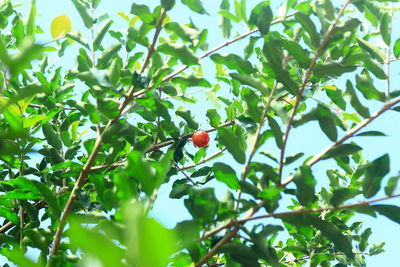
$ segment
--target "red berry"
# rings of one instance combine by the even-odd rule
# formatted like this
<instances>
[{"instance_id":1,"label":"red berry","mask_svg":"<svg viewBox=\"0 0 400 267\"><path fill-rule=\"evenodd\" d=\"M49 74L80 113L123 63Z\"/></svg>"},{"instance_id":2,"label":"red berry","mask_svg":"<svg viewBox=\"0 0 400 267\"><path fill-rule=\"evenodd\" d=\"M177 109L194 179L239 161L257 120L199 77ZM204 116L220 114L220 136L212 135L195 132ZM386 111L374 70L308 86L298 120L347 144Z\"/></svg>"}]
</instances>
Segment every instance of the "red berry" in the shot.
<instances>
[{"instance_id":1,"label":"red berry","mask_svg":"<svg viewBox=\"0 0 400 267\"><path fill-rule=\"evenodd\" d=\"M193 143L198 147L202 147L206 146L209 142L210 139L208 133L200 130L201 131L197 131L193 134L192 139Z\"/></svg>"}]
</instances>

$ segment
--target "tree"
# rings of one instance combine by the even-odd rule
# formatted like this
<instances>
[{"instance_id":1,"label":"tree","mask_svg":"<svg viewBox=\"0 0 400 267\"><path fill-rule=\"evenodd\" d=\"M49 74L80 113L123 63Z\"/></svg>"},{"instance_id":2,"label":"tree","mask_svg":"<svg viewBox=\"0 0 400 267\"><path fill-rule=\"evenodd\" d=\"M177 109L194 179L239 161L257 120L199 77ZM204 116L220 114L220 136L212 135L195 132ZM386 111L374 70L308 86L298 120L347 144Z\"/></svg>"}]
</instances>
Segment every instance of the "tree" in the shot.
<instances>
[{"instance_id":1,"label":"tree","mask_svg":"<svg viewBox=\"0 0 400 267\"><path fill-rule=\"evenodd\" d=\"M400 207L379 202L400 196L394 192L400 175L387 178L391 167L388 153L372 159L365 159L361 150L369 150L353 141L355 136L371 136L377 143L384 132L363 129L386 113L400 111L400 93L390 88L390 63L400 57L400 41L392 42L391 28L395 1L346 0L340 7L330 1L284 1L279 16L272 0L246 4L245 0L222 0L219 13L221 33L227 41L210 49L208 31L192 21L180 25L169 13L179 7L191 12L210 16L200 0L161 0L155 8L133 2L130 13L119 13L127 22L127 29L114 29L111 16L96 13L101 0L71 0L90 35L86 36L73 29L70 17L64 14L54 18L51 27L52 41L41 45L35 38L42 30L36 23L36 0L32 0L28 15L24 18L16 4L6 0L0 5L0 59L1 63L0 184L3 194L0 198L0 214L4 219L0 228L1 254L19 266L161 266L299 266L309 261L310 266L365 266L366 256L383 252L383 243L371 245L367 242L373 230L351 220L361 214L386 217L400 224ZM148 215L158 197L157 190L166 184L173 187L168 197L182 201L193 218L177 223L175 229L167 229ZM190 110L177 107L184 103L204 104L191 94L192 87L198 87L216 107L203 112L209 126L202 129L217 136L208 147L196 148L191 144L191 135L200 128L199 119ZM288 141L293 131L313 124L313 133L318 141L328 139L331 144L319 153L302 151L287 157ZM242 55L222 52L228 45L247 39ZM67 50L73 51L77 65L70 69L61 66ZM313 166L326 160L331 167L317 181ZM215 67L215 74L204 73L202 66L208 59ZM227 190L223 199L215 194L215 183ZM246 25L248 31L236 36L232 34L238 25ZM375 87L376 81L384 81L386 88Z\"/></svg>"}]
</instances>

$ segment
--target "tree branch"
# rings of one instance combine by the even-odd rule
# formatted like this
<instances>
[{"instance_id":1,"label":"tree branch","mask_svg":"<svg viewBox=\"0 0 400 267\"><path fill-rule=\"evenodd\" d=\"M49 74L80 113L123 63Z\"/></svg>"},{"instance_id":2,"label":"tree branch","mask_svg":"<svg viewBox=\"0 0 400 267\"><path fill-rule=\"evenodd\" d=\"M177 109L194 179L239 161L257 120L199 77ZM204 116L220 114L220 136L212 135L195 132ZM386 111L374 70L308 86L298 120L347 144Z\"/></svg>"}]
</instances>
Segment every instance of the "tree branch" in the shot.
<instances>
[{"instance_id":1,"label":"tree branch","mask_svg":"<svg viewBox=\"0 0 400 267\"><path fill-rule=\"evenodd\" d=\"M114 119L109 120L105 128L102 132L98 132L94 147L77 180L76 181L66 205L64 208L59 224L57 228L53 243L52 249L50 254L54 256L57 254L58 248L60 243L63 230L67 222L68 215L72 209L73 203L76 197L76 192L83 184L91 170L91 167L95 160L96 156L99 151L101 147L104 132L114 123L118 120L121 115L123 111L129 104L134 97L133 97L135 90L133 85L125 99L120 105L118 109L119 113ZM165 14L163 14L160 19L158 25L156 29L155 36L158 36L160 31L161 31L163 19L165 18ZM153 49L149 49L148 53L154 51L154 47L157 39L153 39L153 43L151 45ZM142 73L144 70L143 65L141 71ZM164 9L161 13L165 13ZM152 57L148 55L147 58Z\"/></svg>"},{"instance_id":2,"label":"tree branch","mask_svg":"<svg viewBox=\"0 0 400 267\"><path fill-rule=\"evenodd\" d=\"M317 63L318 58L320 57L324 49L328 42L331 35L336 27L337 24L344 13L345 10L352 0L347 0L345 4L342 7L337 16L335 20L330 26L319 46L315 54L312 62L310 66L305 75L305 77L302 83L297 96L296 99L295 105L293 109L292 115L290 117L283 139L283 144L280 155L279 170L278 174L280 178L282 176L283 166L286 147L290 131L296 114L301 102L304 90Z\"/></svg>"},{"instance_id":3,"label":"tree branch","mask_svg":"<svg viewBox=\"0 0 400 267\"><path fill-rule=\"evenodd\" d=\"M307 160L306 165L310 167L321 160L326 153L337 145L341 144L347 140L374 120L385 112L390 109L397 104L400 103L400 97L390 102L386 102L384 106L377 112L372 115L371 117L364 120L348 131L345 136L344 136L340 139L336 141L328 147L313 157L308 161ZM284 180L281 184L282 186L286 186L288 184L294 179L294 175L290 175L289 177Z\"/></svg>"}]
</instances>

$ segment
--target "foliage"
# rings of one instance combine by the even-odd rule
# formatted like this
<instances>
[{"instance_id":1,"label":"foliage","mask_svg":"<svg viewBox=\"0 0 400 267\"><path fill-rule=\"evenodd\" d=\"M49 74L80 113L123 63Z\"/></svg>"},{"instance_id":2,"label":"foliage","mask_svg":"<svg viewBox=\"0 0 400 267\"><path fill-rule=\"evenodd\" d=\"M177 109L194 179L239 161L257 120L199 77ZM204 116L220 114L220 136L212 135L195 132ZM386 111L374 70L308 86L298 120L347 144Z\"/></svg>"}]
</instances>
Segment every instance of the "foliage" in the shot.
<instances>
[{"instance_id":1,"label":"foliage","mask_svg":"<svg viewBox=\"0 0 400 267\"><path fill-rule=\"evenodd\" d=\"M362 152L369 148L359 146L351 137L369 136L377 140L386 134L376 130L360 132L371 122L387 112L400 110L400 93L390 89L389 63L400 56L400 40L392 41L391 24L396 8L387 3L398 1L348 0L341 6L334 5L331 0L315 1L286 0L277 14L274 1L260 1L251 5L244 0L222 0L219 13L222 36L229 41L208 50L212 40L205 29L191 21L181 25L171 14L178 8L204 16L214 16L200 0L162 0L153 8L141 3L132 3L131 10L117 14L126 20L126 29L115 28L112 15L96 14L102 0L71 0L86 29L76 30L66 13L55 17L51 24L52 41L40 45L36 37L42 30L36 23L36 1L32 0L26 17L21 12L18 5L6 0L0 3L0 82L2 86L0 101L0 178L1 254L19 266L199 266L207 264L233 266L300 266L307 261L312 266L366 266L366 256L383 252L383 243L369 244L372 230L353 220L360 213L372 216L383 216L400 224L399 206L375 203L400 196L395 191L399 176L392 176L384 186L391 167L389 154L384 154L375 159L365 159ZM174 229L167 229L148 215L157 199L159 188L167 185L172 189L168 197L181 201L191 215L190 219L178 222ZM317 154L301 151L287 157L288 138L292 132L315 122L314 139L330 141L329 147ZM190 141L193 133L204 125L205 119L215 137L206 148L194 148ZM201 105L203 100L192 96L192 87L199 88L215 106L198 114L184 106L189 103ZM243 55L223 52L227 45L247 39ZM313 166L323 160L329 161L330 167L325 176L315 177ZM62 67L66 51L74 54L76 65L72 68ZM247 27L249 31L234 37L232 33L240 25ZM203 72L204 63L215 65L215 78L211 71ZM388 81L386 91L374 85L378 80ZM215 185L227 190L223 198L216 194ZM271 217L278 219L279 225L268 222ZM41 251L33 259L32 251Z\"/></svg>"}]
</instances>

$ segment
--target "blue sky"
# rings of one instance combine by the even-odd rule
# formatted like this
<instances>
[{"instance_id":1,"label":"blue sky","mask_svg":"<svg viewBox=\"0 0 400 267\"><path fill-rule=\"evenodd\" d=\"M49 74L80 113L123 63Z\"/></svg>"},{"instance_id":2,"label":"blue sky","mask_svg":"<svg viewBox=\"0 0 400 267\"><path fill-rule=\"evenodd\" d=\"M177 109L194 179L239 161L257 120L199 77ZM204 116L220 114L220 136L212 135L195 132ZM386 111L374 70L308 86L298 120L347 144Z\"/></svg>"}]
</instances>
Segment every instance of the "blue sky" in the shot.
<instances>
[{"instance_id":1,"label":"blue sky","mask_svg":"<svg viewBox=\"0 0 400 267\"><path fill-rule=\"evenodd\" d=\"M362 137L352 139L364 148L364 158L372 160L386 153L390 153L391 161L391 175L396 175L400 168L396 163L400 161L399 145L400 133L396 128L400 123L400 113L388 112L378 120L370 124L366 130L377 130L387 133L387 137L376 138ZM376 219L358 214L355 219L364 221L364 228L371 227L373 234L370 240L370 244L382 241L388 243L385 247L386 253L377 256L367 257L367 266L396 266L398 246L397 234L400 230L399 225L382 217ZM73 22L73 30L81 30L85 36L89 36L88 31L84 28L80 18L70 1L37 0L39 16L36 23L46 32L38 36L37 41L43 43L50 41L50 23L54 17L63 14L70 16ZM210 16L203 16L192 13L177 0L178 7L169 12L171 19L182 23L187 23L190 15L196 26L209 29L208 40L211 48L225 41L218 27L219 19L217 13L220 1L203 1ZM320 131L317 122L292 131L288 144L287 155L299 152L305 152L307 156L317 153L329 145L330 141ZM169 199L170 185L162 187L159 192L159 198L155 204L154 210L151 214L169 227L173 227L177 222L191 217L183 206L182 200L175 200ZM107 12L115 22L111 28L117 30L126 29L126 21L116 14L119 12L129 13L132 0L103 0L96 13ZM204 128L208 128L205 115L208 108L215 108L202 92L195 95L200 101L196 104L179 104L188 109L190 109ZM328 185L325 170L333 166L334 161L326 161L313 166L313 172L318 181L318 186ZM74 56L77 51L78 46L69 47L66 56L57 63L66 67L74 66ZM222 49L220 53L235 53L243 56L243 48L247 43L247 39ZM203 70L206 77L212 82L215 74L213 64L208 60L204 60ZM392 63L392 87L394 90L399 83L399 63ZM242 167L236 164L229 154L217 160L227 162L240 173ZM224 195L226 188L220 184L212 183L219 197ZM212 132L210 147L206 153L211 154L216 151L214 139L216 134ZM30 1L22 0L23 5L20 9L25 15ZM151 6L158 4L158 0L147 1L141 0L134 3L145 3ZM267 142L267 149L273 152L277 152L273 142ZM395 29L392 39L396 40L400 35L399 29ZM372 102L371 110L378 110L381 104ZM246 31L245 27L239 25L235 28L238 33ZM343 86L345 79L342 78L334 83L339 87ZM260 1L248 1L248 14L253 4ZM228 88L223 88L217 93L223 95L227 93ZM384 83L376 83L377 87L384 91ZM385 202L400 205L399 199ZM266 160L261 156L256 156L255 160ZM291 165L285 170L290 171L295 167ZM188 147L193 152L197 149L193 147ZM182 177L176 176L172 179L181 179ZM108 39L109 43L115 40ZM386 184L386 178L382 184Z\"/></svg>"}]
</instances>

